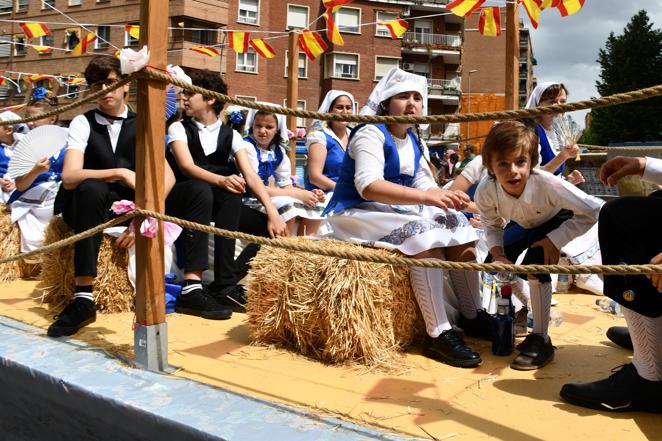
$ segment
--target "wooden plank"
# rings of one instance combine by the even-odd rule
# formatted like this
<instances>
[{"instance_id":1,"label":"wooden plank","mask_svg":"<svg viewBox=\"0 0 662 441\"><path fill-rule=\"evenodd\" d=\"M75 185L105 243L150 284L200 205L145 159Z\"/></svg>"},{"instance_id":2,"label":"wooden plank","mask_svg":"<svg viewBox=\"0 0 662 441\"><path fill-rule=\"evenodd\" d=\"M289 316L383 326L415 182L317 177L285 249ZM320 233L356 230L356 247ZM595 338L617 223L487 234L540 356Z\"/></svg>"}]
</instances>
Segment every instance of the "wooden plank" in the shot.
<instances>
[{"instance_id":1,"label":"wooden plank","mask_svg":"<svg viewBox=\"0 0 662 441\"><path fill-rule=\"evenodd\" d=\"M299 53L298 40L299 32L291 32L289 35L288 62L287 104L287 107L297 109L298 93L298 63ZM290 149L289 156L291 164L291 176L296 175L296 138L292 138L290 142ZM289 130L295 133L297 128L296 121L296 117L292 116L287 116L287 125Z\"/></svg>"},{"instance_id":2,"label":"wooden plank","mask_svg":"<svg viewBox=\"0 0 662 441\"><path fill-rule=\"evenodd\" d=\"M506 6L506 50L505 89L505 110L517 110L519 107L518 101L519 89L519 28L518 5L510 1Z\"/></svg>"},{"instance_id":3,"label":"wooden plank","mask_svg":"<svg viewBox=\"0 0 662 441\"><path fill-rule=\"evenodd\" d=\"M136 178L136 203L138 207L163 213L165 208L164 193L164 181L165 159L164 155L165 121L165 83L155 80L139 79L138 83L137 102ZM148 239L136 233L136 323L148 326L165 322L164 286L164 259L163 224L159 222L159 233L155 239ZM150 51L149 66L165 70L167 62L168 10L169 0L142 0L140 7L140 46L146 44ZM135 221L141 222L142 218Z\"/></svg>"}]
</instances>

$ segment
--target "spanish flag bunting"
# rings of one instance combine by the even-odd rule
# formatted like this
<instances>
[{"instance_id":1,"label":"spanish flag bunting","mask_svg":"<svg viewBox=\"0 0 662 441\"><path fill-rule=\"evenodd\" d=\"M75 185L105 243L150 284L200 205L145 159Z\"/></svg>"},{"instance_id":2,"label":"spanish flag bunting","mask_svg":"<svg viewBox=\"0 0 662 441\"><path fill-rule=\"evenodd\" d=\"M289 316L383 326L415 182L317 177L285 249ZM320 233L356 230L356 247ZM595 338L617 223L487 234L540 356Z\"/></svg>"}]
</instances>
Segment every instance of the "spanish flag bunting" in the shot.
<instances>
[{"instance_id":1,"label":"spanish flag bunting","mask_svg":"<svg viewBox=\"0 0 662 441\"><path fill-rule=\"evenodd\" d=\"M51 53L53 49L53 48L49 46L45 46L33 45L32 47L38 52L42 54Z\"/></svg>"},{"instance_id":2,"label":"spanish flag bunting","mask_svg":"<svg viewBox=\"0 0 662 441\"><path fill-rule=\"evenodd\" d=\"M334 8L333 12L335 12L338 8L350 3L354 0L323 0L323 5L327 10L330 8Z\"/></svg>"},{"instance_id":3,"label":"spanish flag bunting","mask_svg":"<svg viewBox=\"0 0 662 441\"><path fill-rule=\"evenodd\" d=\"M327 29L326 31L327 35L327 39L333 43L340 46L344 45L344 41L337 27L333 18L333 8L329 8L323 15L326 21L326 25Z\"/></svg>"},{"instance_id":4,"label":"spanish flag bunting","mask_svg":"<svg viewBox=\"0 0 662 441\"><path fill-rule=\"evenodd\" d=\"M560 12L563 17L567 16L572 15L579 11L583 6L586 0L558 0L557 5L556 5Z\"/></svg>"},{"instance_id":5,"label":"spanish flag bunting","mask_svg":"<svg viewBox=\"0 0 662 441\"><path fill-rule=\"evenodd\" d=\"M327 50L328 46L317 32L305 30L299 34L298 41L300 49L305 52L309 60L313 61L320 55Z\"/></svg>"},{"instance_id":6,"label":"spanish flag bunting","mask_svg":"<svg viewBox=\"0 0 662 441\"><path fill-rule=\"evenodd\" d=\"M20 110L26 106L25 102L21 104L19 104L11 106L0 108L0 111L15 111ZM2 81L4 82L4 78Z\"/></svg>"},{"instance_id":7,"label":"spanish flag bunting","mask_svg":"<svg viewBox=\"0 0 662 441\"><path fill-rule=\"evenodd\" d=\"M113 54L114 57L119 58L120 54L121 53L119 49L117 50L115 50Z\"/></svg>"},{"instance_id":8,"label":"spanish flag bunting","mask_svg":"<svg viewBox=\"0 0 662 441\"><path fill-rule=\"evenodd\" d=\"M31 23L19 23L19 25L23 30L27 38L30 39L39 37L44 36L48 36L52 34L45 24L37 23Z\"/></svg>"},{"instance_id":9,"label":"spanish flag bunting","mask_svg":"<svg viewBox=\"0 0 662 441\"><path fill-rule=\"evenodd\" d=\"M248 51L249 47L249 32L241 32L227 31L227 37L229 42L229 46L237 53L244 53Z\"/></svg>"},{"instance_id":10,"label":"spanish flag bunting","mask_svg":"<svg viewBox=\"0 0 662 441\"><path fill-rule=\"evenodd\" d=\"M483 4L486 0L455 0L450 3L445 7L456 15L463 17L468 16Z\"/></svg>"},{"instance_id":11,"label":"spanish flag bunting","mask_svg":"<svg viewBox=\"0 0 662 441\"><path fill-rule=\"evenodd\" d=\"M72 77L67 79L67 84L70 85L79 85L83 83L84 82L84 78L78 77Z\"/></svg>"},{"instance_id":12,"label":"spanish flag bunting","mask_svg":"<svg viewBox=\"0 0 662 441\"><path fill-rule=\"evenodd\" d=\"M501 35L500 15L500 11L499 7L489 7L481 9L478 26L480 34L486 36L491 36L495 37Z\"/></svg>"},{"instance_id":13,"label":"spanish flag bunting","mask_svg":"<svg viewBox=\"0 0 662 441\"><path fill-rule=\"evenodd\" d=\"M0 86L4 84L6 80L5 78L0 76Z\"/></svg>"},{"instance_id":14,"label":"spanish flag bunting","mask_svg":"<svg viewBox=\"0 0 662 441\"><path fill-rule=\"evenodd\" d=\"M540 7L541 10L549 8L557 7L559 2L559 0L542 0Z\"/></svg>"},{"instance_id":15,"label":"spanish flag bunting","mask_svg":"<svg viewBox=\"0 0 662 441\"><path fill-rule=\"evenodd\" d=\"M540 16L542 0L518 0L524 7L530 20L533 27L537 29Z\"/></svg>"},{"instance_id":16,"label":"spanish flag bunting","mask_svg":"<svg viewBox=\"0 0 662 441\"><path fill-rule=\"evenodd\" d=\"M125 30L129 35L135 39L139 39L140 37L140 26L138 25L132 25L129 24L125 25Z\"/></svg>"},{"instance_id":17,"label":"spanish flag bunting","mask_svg":"<svg viewBox=\"0 0 662 441\"><path fill-rule=\"evenodd\" d=\"M216 57L220 55L220 52L216 49L212 47L208 47L202 46L204 47L194 47L189 50L211 57Z\"/></svg>"},{"instance_id":18,"label":"spanish flag bunting","mask_svg":"<svg viewBox=\"0 0 662 441\"><path fill-rule=\"evenodd\" d=\"M78 44L78 45L71 50L71 55L75 56L79 56L86 53L87 48L91 43L95 41L97 37L95 33L89 32Z\"/></svg>"},{"instance_id":19,"label":"spanish flag bunting","mask_svg":"<svg viewBox=\"0 0 662 441\"><path fill-rule=\"evenodd\" d=\"M394 39L398 38L406 32L409 26L407 21L400 18L396 18L396 19L385 22L378 23L384 26L386 26L390 33L392 38Z\"/></svg>"},{"instance_id":20,"label":"spanish flag bunting","mask_svg":"<svg viewBox=\"0 0 662 441\"><path fill-rule=\"evenodd\" d=\"M264 58L275 58L275 51L267 42L262 39L253 39L249 41L250 45L253 47L257 54Z\"/></svg>"},{"instance_id":21,"label":"spanish flag bunting","mask_svg":"<svg viewBox=\"0 0 662 441\"><path fill-rule=\"evenodd\" d=\"M55 75L43 74L33 74L28 77L28 80L33 83L43 80L50 80L55 79Z\"/></svg>"}]
</instances>

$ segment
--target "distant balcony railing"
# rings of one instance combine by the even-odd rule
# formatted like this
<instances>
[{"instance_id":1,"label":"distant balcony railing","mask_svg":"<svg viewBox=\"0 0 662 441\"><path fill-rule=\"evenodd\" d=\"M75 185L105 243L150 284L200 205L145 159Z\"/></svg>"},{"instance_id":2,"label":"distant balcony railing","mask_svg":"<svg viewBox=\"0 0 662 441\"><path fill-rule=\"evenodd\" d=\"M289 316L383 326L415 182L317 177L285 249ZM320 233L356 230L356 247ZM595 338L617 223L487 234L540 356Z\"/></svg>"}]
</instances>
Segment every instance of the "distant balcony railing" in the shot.
<instances>
[{"instance_id":1,"label":"distant balcony railing","mask_svg":"<svg viewBox=\"0 0 662 441\"><path fill-rule=\"evenodd\" d=\"M441 94L454 95L461 96L461 89L459 79L450 80L448 79L432 79L428 78L427 81L430 94Z\"/></svg>"},{"instance_id":2,"label":"distant balcony railing","mask_svg":"<svg viewBox=\"0 0 662 441\"><path fill-rule=\"evenodd\" d=\"M462 45L462 38L458 35L453 35L437 34L414 32L405 32L403 35L403 44L410 46L424 46L432 48L448 48L459 49Z\"/></svg>"}]
</instances>

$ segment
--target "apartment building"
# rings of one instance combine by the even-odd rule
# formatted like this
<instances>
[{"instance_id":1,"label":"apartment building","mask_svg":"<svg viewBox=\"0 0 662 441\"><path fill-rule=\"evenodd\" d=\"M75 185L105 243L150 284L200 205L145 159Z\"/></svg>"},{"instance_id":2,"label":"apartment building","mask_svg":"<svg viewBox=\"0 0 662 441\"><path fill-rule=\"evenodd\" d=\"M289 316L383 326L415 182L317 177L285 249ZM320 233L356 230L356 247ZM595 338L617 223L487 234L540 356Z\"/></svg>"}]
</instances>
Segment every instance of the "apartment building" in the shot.
<instances>
[{"instance_id":1,"label":"apartment building","mask_svg":"<svg viewBox=\"0 0 662 441\"><path fill-rule=\"evenodd\" d=\"M125 31L125 24L138 24L140 0L50 0L46 2L84 26L73 25L69 19L38 0L0 0L0 19L9 20L0 24L0 70L0 75L8 79L0 87L0 108L25 102L31 86L25 75L15 72L80 77L90 59L97 54L113 55L117 48L138 46L138 40ZM170 0L169 5L169 27L168 62L189 68L219 71L224 69L219 58L210 58L188 50L190 47L218 44L221 35L217 30L227 24L228 4L226 0ZM21 28L13 21L44 21L53 35L34 39L30 43L54 48L50 53L39 53L34 48L20 44L28 42ZM96 33L99 37L83 56L75 57L68 52L90 31ZM59 102L65 104L78 97L80 85L69 85L61 80L58 94L71 94ZM93 103L60 115L61 120L69 120L78 113L93 107ZM53 87L53 81L43 80L33 86ZM135 93L130 94L130 102L135 102ZM131 89L135 92L135 83Z\"/></svg>"}]
</instances>

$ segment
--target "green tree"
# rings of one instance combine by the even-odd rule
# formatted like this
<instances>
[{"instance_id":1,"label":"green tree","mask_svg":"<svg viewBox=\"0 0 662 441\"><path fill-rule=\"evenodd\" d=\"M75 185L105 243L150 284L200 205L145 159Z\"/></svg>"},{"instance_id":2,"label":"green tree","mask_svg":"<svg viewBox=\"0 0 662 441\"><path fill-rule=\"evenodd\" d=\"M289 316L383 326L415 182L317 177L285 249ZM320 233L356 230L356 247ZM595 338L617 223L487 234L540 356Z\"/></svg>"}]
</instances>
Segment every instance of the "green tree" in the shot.
<instances>
[{"instance_id":1,"label":"green tree","mask_svg":"<svg viewBox=\"0 0 662 441\"><path fill-rule=\"evenodd\" d=\"M662 84L662 31L654 28L646 12L642 10L632 17L621 35L615 36L613 32L608 37L605 48L600 50L598 61L601 66L600 80L596 82L597 89L601 96L614 94ZM655 141L662 140L662 97L613 106L593 110L591 116L590 136L593 142L603 145L613 142L644 141Z\"/></svg>"}]
</instances>

